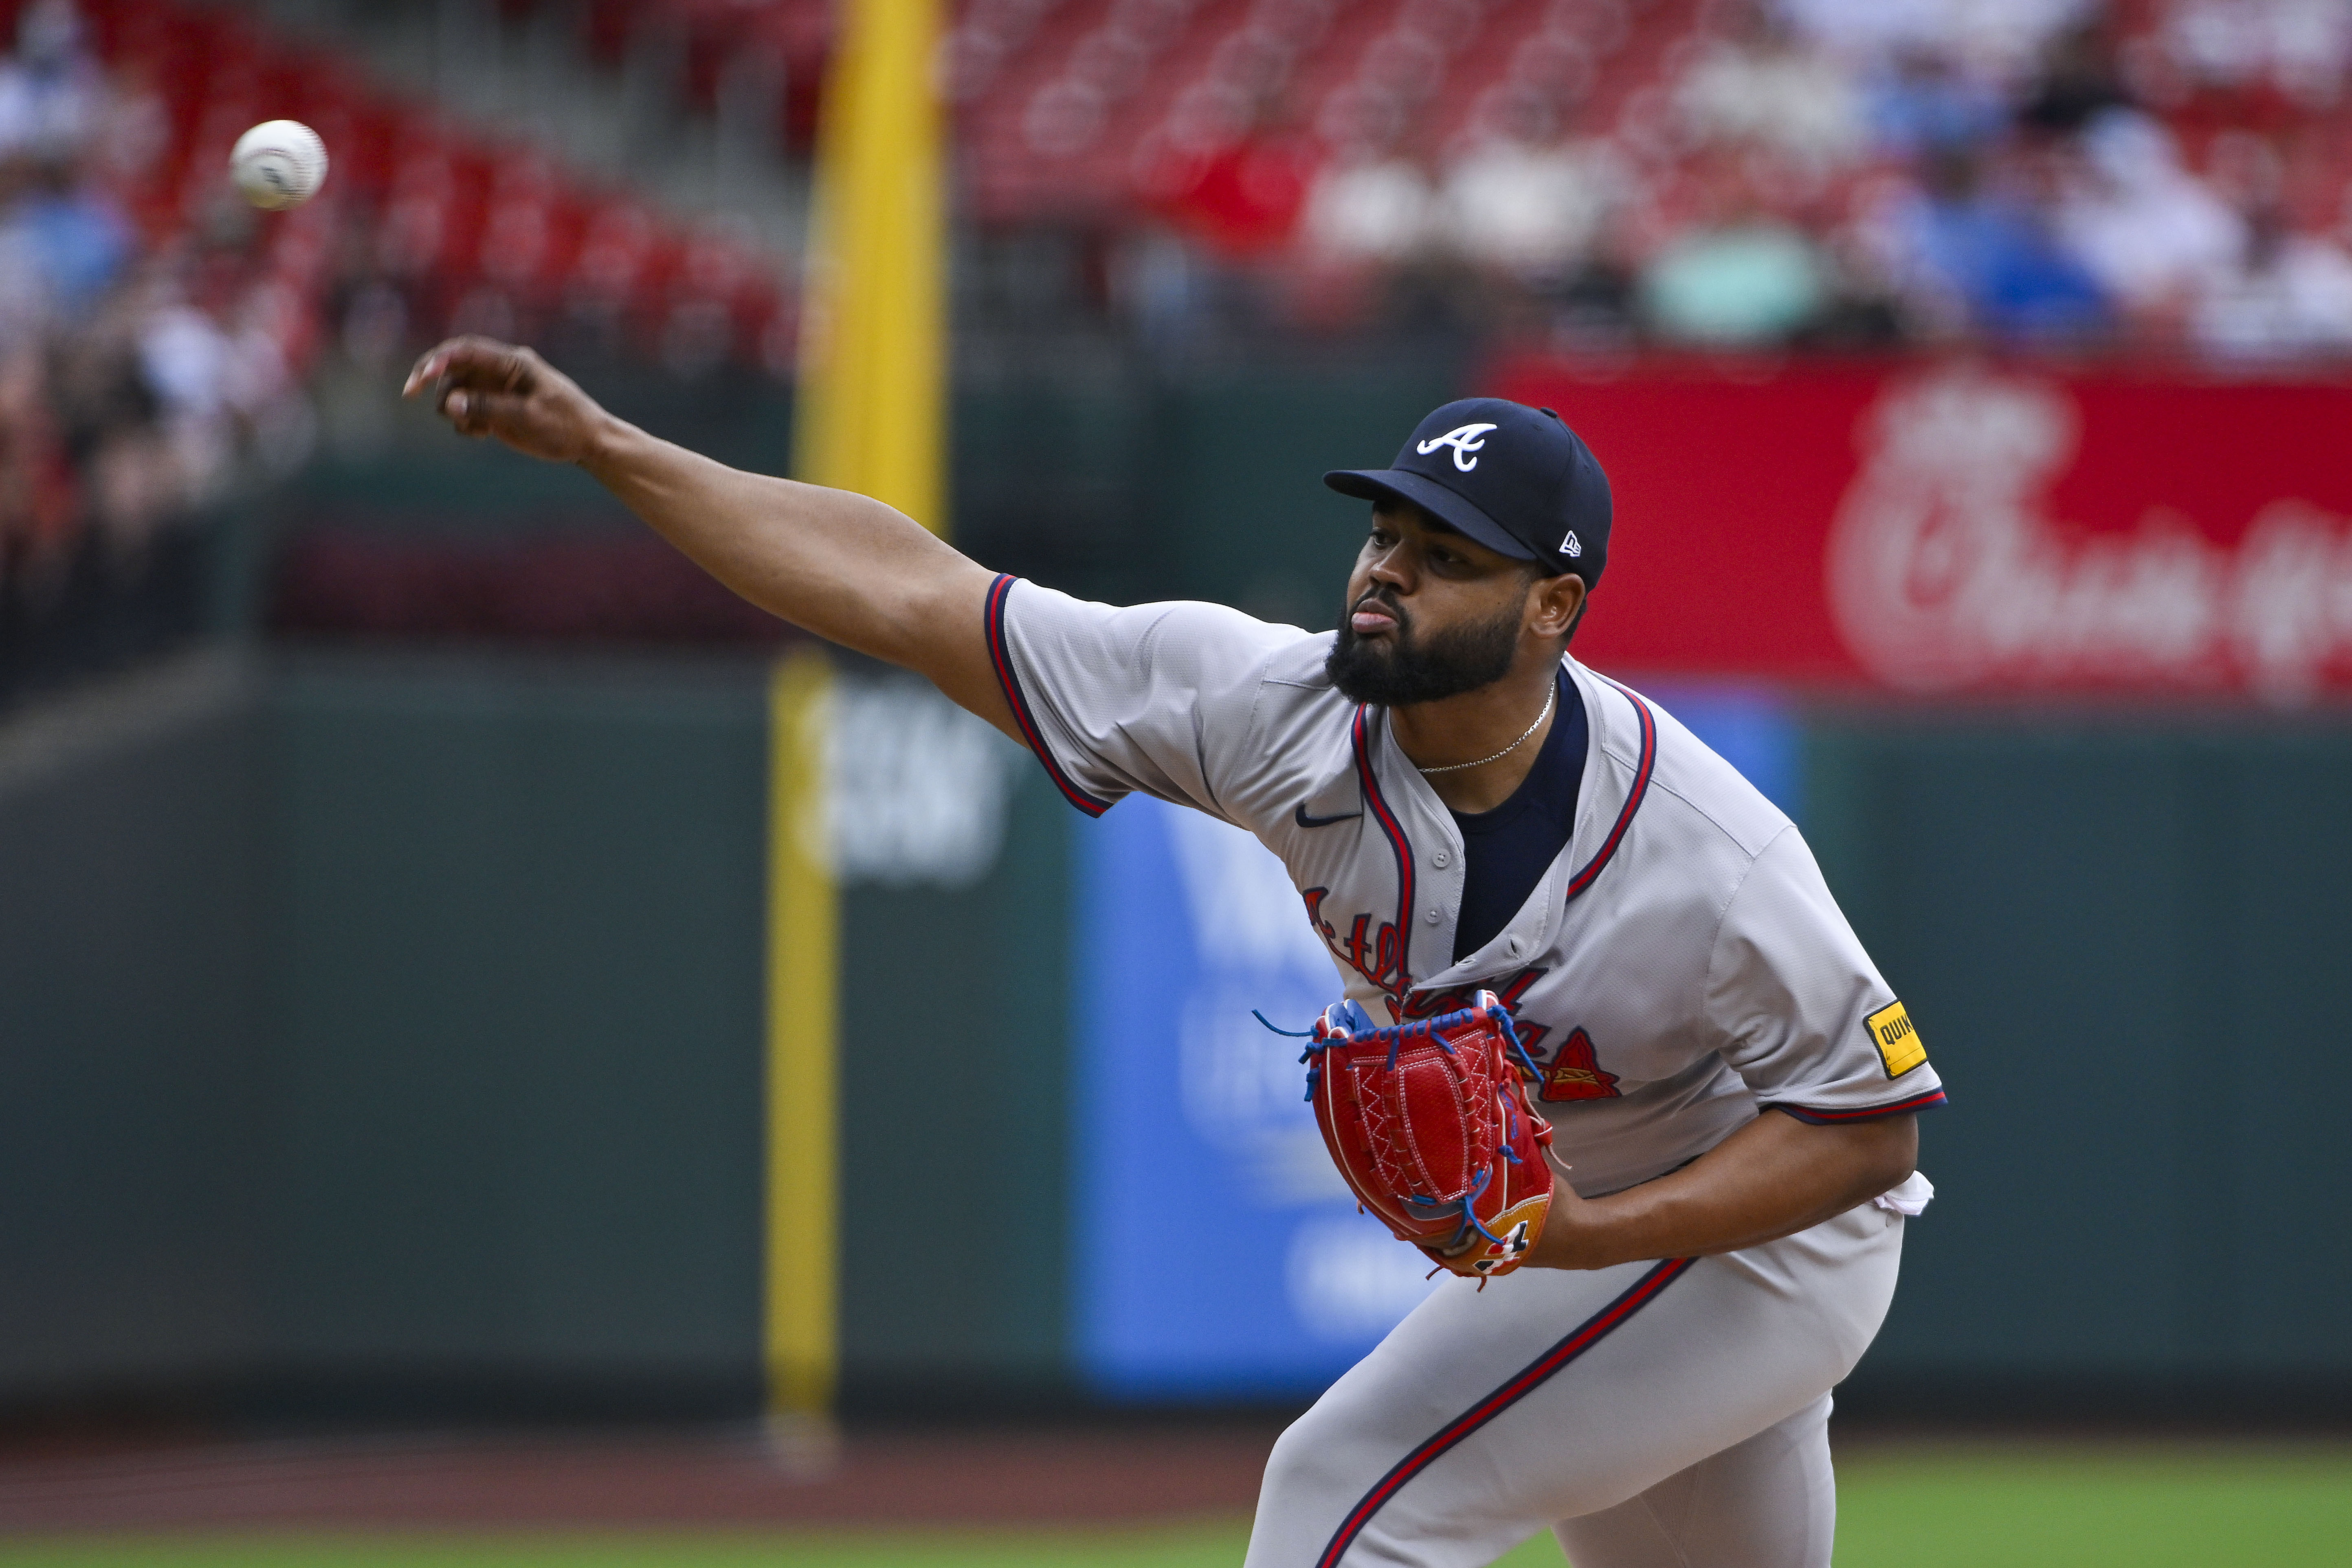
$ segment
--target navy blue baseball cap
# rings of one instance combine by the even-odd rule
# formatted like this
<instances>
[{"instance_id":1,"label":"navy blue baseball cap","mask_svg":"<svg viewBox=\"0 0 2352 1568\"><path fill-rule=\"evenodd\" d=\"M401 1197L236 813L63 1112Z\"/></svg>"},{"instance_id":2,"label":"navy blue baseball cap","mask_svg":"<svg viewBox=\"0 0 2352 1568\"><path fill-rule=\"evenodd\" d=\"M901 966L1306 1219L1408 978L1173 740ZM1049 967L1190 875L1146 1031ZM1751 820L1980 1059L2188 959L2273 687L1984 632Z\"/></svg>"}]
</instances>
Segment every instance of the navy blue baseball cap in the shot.
<instances>
[{"instance_id":1,"label":"navy blue baseball cap","mask_svg":"<svg viewBox=\"0 0 2352 1568\"><path fill-rule=\"evenodd\" d=\"M1482 544L1514 559L1537 563L1551 574L1574 573L1591 589L1605 563L1613 506L1607 477L1590 449L1554 411L1495 398L1470 398L1446 404L1423 418L1387 469L1328 471L1324 482L1342 494L1367 500L1397 499L1417 506Z\"/></svg>"}]
</instances>

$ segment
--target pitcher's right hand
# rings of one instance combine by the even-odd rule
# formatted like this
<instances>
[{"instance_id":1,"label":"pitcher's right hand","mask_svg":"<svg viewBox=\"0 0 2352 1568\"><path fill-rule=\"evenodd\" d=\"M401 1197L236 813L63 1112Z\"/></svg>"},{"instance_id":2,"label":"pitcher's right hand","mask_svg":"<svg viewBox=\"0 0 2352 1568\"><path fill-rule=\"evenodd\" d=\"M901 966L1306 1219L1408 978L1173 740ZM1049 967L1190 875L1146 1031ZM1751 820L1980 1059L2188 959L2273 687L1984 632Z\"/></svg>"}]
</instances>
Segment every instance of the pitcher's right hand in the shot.
<instances>
[{"instance_id":1,"label":"pitcher's right hand","mask_svg":"<svg viewBox=\"0 0 2352 1568\"><path fill-rule=\"evenodd\" d=\"M458 433L476 437L493 436L522 453L549 461L576 462L587 456L601 428L610 422L610 416L567 376L546 363L535 351L476 335L448 339L425 353L412 369L402 392L406 397L430 388L436 408Z\"/></svg>"}]
</instances>

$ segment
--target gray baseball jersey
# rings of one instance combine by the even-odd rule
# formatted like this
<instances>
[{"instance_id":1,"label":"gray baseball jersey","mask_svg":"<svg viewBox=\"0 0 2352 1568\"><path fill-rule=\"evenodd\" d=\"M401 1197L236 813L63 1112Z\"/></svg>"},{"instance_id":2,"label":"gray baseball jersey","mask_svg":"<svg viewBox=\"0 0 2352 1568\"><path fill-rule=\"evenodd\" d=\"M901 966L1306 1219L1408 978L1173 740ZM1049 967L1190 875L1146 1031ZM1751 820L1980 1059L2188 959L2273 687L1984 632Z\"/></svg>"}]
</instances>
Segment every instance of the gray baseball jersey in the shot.
<instances>
[{"instance_id":1,"label":"gray baseball jersey","mask_svg":"<svg viewBox=\"0 0 2352 1568\"><path fill-rule=\"evenodd\" d=\"M1390 1018L1427 1017L1492 988L1511 1005L1576 1187L1594 1196L1673 1171L1771 1106L1817 1122L1916 1111L1945 1098L1907 1017L1845 923L1793 824L1680 725L1640 695L1567 660L1588 719L1588 747L1570 838L1517 914L1479 950L1453 960L1465 847L1451 814L1394 742L1380 712L1348 701L1323 674L1331 640L1200 603L1107 608L1003 577L987 596L986 632L997 671L1024 734L1067 799L1092 815L1138 789L1246 828L1284 861L1350 997ZM1904 1226L1929 1192L1917 1175L1893 1193L1787 1237L1719 1256L1445 1281L1283 1436L1269 1460L1245 1568L1472 1567L1549 1524L1579 1568L1829 1568L1834 1521L1827 1395L1871 1342L1893 1291Z\"/></svg>"},{"instance_id":2,"label":"gray baseball jersey","mask_svg":"<svg viewBox=\"0 0 2352 1568\"><path fill-rule=\"evenodd\" d=\"M1465 849L1452 815L1393 741L1381 714L1338 693L1323 672L1332 639L1199 602L1105 607L1005 576L988 597L988 635L1000 678L1030 744L1071 803L1095 815L1133 790L1197 808L1249 830L1284 862L1350 997L1390 1019L1433 1016L1490 988L1508 1005L1543 1078L1537 1089L1579 1192L1596 1196L1655 1177L1703 1153L1765 1108L1832 1123L1908 1112L1941 1103L1945 1095L1909 1019L1841 914L1796 826L1753 786L1653 702L1569 659L1591 731L1571 839L1517 916L1479 950L1453 962Z\"/></svg>"}]
</instances>

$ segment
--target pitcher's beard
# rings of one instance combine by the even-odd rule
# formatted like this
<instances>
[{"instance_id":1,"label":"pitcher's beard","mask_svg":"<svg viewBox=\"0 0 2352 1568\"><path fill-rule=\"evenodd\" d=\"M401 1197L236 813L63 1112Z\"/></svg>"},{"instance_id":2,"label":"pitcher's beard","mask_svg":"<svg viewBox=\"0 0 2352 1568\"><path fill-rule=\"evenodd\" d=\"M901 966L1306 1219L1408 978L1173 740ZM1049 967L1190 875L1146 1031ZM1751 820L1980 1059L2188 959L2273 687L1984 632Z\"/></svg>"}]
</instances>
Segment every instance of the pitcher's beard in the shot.
<instances>
[{"instance_id":1,"label":"pitcher's beard","mask_svg":"<svg viewBox=\"0 0 2352 1568\"><path fill-rule=\"evenodd\" d=\"M1337 689L1355 702L1391 708L1440 700L1491 684L1507 672L1517 651L1523 606L1515 605L1486 619L1447 627L1423 641L1416 637L1412 622L1401 607L1383 600L1381 606L1396 619L1397 628L1384 647L1354 633L1351 623L1352 605L1343 612L1325 669Z\"/></svg>"}]
</instances>

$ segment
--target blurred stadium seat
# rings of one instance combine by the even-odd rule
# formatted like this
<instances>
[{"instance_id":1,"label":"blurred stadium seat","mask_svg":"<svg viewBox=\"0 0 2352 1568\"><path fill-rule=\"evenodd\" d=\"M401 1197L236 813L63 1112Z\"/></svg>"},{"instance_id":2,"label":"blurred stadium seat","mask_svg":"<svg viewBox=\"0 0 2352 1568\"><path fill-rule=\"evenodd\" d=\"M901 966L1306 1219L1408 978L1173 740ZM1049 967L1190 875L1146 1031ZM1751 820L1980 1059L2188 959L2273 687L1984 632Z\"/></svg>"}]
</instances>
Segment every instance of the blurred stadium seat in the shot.
<instances>
[{"instance_id":1,"label":"blurred stadium seat","mask_svg":"<svg viewBox=\"0 0 2352 1568\"><path fill-rule=\"evenodd\" d=\"M1080 338L1144 363L1265 352L1265 344L1423 342L1423 356L1938 352L1960 344L2285 374L2330 374L2352 356L2352 11L2326 0L2030 0L1892 7L1844 0L965 0L948 15L938 79L954 110L960 332L1034 360ZM409 353L455 330L529 338L565 359L689 381L723 371L783 389L799 331L794 257L834 19L826 0L457 0L443 5L362 5L344 0L0 0L0 34L19 39L0 87L7 403L0 416L0 665L19 665L75 600L116 596L121 561L186 546L173 521L387 418L352 410ZM221 165L242 128L280 114L314 122L333 152L327 191L303 209L258 220L228 197ZM591 105L586 122L646 120L656 139L529 112L552 79Z\"/></svg>"}]
</instances>

